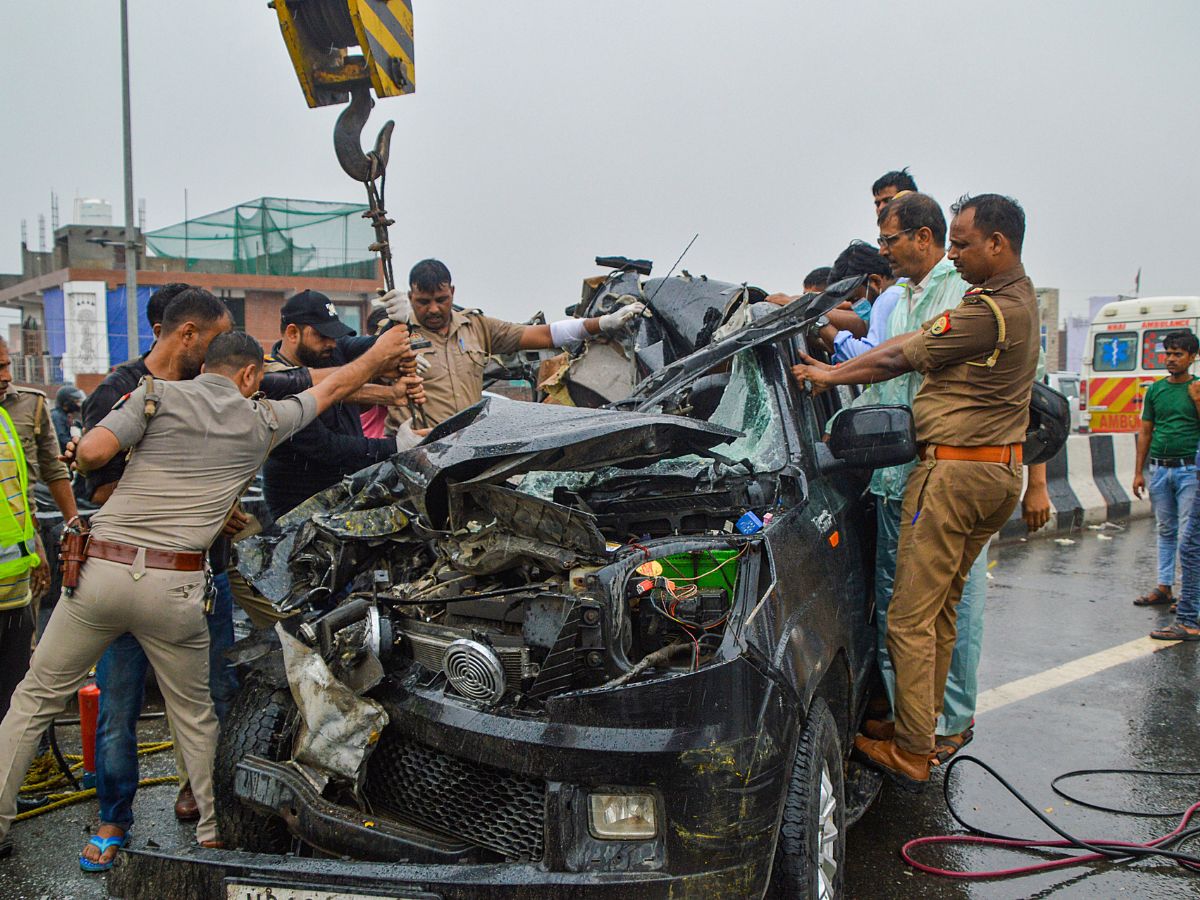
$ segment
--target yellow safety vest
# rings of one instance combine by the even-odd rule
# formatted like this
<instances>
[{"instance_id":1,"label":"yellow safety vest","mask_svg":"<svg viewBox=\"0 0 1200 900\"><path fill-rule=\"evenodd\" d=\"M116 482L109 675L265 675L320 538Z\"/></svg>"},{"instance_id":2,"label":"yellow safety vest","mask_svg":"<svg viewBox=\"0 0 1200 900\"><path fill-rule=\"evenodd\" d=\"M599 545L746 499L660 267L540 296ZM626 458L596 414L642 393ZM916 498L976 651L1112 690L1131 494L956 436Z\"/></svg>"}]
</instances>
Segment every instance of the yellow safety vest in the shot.
<instances>
[{"instance_id":1,"label":"yellow safety vest","mask_svg":"<svg viewBox=\"0 0 1200 900\"><path fill-rule=\"evenodd\" d=\"M28 571L40 564L35 542L36 519L29 505L27 468L21 442L15 426L6 410L0 407L0 438L6 441L11 452L13 471L4 471L7 467L0 463L0 485L3 489L3 500L0 504L0 610L16 608L26 605L29 599Z\"/></svg>"}]
</instances>

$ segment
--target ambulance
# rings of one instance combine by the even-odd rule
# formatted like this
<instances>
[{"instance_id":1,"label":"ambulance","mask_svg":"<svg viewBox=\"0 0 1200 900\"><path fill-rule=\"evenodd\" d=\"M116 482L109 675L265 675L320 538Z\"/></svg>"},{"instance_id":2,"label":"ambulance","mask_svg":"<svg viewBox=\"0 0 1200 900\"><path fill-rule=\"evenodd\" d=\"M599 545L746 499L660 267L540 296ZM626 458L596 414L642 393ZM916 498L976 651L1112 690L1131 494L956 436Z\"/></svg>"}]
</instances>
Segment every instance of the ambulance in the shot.
<instances>
[{"instance_id":1,"label":"ambulance","mask_svg":"<svg viewBox=\"0 0 1200 900\"><path fill-rule=\"evenodd\" d=\"M1139 430L1143 398L1147 386L1166 375L1162 338L1172 331L1184 329L1200 334L1200 297L1152 297L1124 299L1106 304L1098 312L1090 328L1082 358L1083 388L1081 392L1084 425L1092 432L1134 432Z\"/></svg>"}]
</instances>

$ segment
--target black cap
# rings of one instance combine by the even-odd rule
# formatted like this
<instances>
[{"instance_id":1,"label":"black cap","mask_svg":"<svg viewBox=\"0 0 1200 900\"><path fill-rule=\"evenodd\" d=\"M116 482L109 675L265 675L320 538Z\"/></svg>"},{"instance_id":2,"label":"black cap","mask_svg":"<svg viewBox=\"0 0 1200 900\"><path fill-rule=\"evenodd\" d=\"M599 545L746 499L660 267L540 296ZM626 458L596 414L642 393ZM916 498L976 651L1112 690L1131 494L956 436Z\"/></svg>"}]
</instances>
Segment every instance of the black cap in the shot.
<instances>
[{"instance_id":1,"label":"black cap","mask_svg":"<svg viewBox=\"0 0 1200 900\"><path fill-rule=\"evenodd\" d=\"M316 291L304 290L289 298L281 310L281 325L310 325L325 337L336 338L354 335L355 331L351 329L338 319L335 304L325 295Z\"/></svg>"}]
</instances>

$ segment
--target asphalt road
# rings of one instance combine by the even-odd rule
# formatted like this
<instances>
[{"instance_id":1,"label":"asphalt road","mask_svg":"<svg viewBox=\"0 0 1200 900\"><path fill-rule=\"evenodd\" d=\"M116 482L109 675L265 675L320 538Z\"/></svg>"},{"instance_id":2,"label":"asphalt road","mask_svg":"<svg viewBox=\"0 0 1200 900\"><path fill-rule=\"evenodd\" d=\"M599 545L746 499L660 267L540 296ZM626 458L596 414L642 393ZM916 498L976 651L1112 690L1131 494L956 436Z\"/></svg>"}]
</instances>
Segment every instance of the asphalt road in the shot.
<instances>
[{"instance_id":1,"label":"asphalt road","mask_svg":"<svg viewBox=\"0 0 1200 900\"><path fill-rule=\"evenodd\" d=\"M1134 608L1129 601L1153 581L1154 537L1151 521L1138 521L1125 530L1085 531L1067 545L1046 538L994 550L981 678L984 694L970 753L993 765L1057 824L1084 837L1147 840L1174 827L1173 820L1120 817L1083 808L1052 794L1048 784L1057 773L1084 768L1200 769L1200 646L1139 642L1156 624L1169 620L1165 611ZM1138 863L1130 867L1095 866L1015 879L967 882L913 873L898 857L899 846L912 837L958 831L946 809L939 781L920 798L889 789L850 833L847 898L890 898L1169 897L1200 896L1200 878L1163 863ZM106 897L104 876L83 876L75 860L97 813L93 800L20 823L13 832L18 854L0 864L0 895L7 900L79 900ZM1031 837L1049 833L1000 788L963 766L956 774L952 794L968 820L987 830ZM1200 797L1200 778L1173 781L1110 778L1072 785L1082 795L1113 805L1155 810L1183 808ZM192 839L190 829L176 823L171 813L175 790L171 785L140 790L136 803L135 838L170 846ZM950 868L1004 869L1031 861L1030 855L986 849L926 849L921 858ZM147 758L144 774L167 774L173 769L170 752ZM144 740L162 736L162 720L146 723ZM66 730L66 743L78 742L77 728Z\"/></svg>"},{"instance_id":2,"label":"asphalt road","mask_svg":"<svg viewBox=\"0 0 1200 900\"><path fill-rule=\"evenodd\" d=\"M983 700L1007 703L976 714L976 738L964 752L989 763L1060 827L1080 837L1144 841L1170 831L1179 819L1122 817L1083 808L1052 793L1049 783L1058 774L1079 769L1124 768L1200 771L1200 645L1152 642L1128 646L1171 618L1164 608L1137 609L1130 603L1155 581L1153 522L1140 519L1124 530L1084 531L1070 545L1043 538L994 551L980 677ZM919 798L888 788L849 835L848 898L898 898L1167 897L1200 896L1200 877L1163 862L1077 867L1040 875L989 881L953 880L912 872L899 857L899 849L909 838L960 831L947 812L940 780ZM963 817L983 830L1015 836L1052 839L1056 837L979 770L962 763L952 778L951 794ZM1082 799L1117 807L1155 811L1183 809L1200 798L1200 777L1170 780L1109 776L1063 785ZM919 858L944 868L991 870L1016 867L1037 861L1031 854L988 848L923 848Z\"/></svg>"}]
</instances>

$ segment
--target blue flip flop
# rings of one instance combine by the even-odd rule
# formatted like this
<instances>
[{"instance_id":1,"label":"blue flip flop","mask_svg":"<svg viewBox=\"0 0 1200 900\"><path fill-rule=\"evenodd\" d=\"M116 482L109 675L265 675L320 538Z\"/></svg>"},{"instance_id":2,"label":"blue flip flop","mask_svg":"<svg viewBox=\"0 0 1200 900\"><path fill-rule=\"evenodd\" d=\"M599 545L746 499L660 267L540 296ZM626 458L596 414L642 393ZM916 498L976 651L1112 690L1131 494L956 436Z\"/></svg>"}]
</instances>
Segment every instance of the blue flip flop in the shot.
<instances>
[{"instance_id":1,"label":"blue flip flop","mask_svg":"<svg viewBox=\"0 0 1200 900\"><path fill-rule=\"evenodd\" d=\"M105 838L95 835L89 839L89 844L97 848L101 856L110 848L115 847L119 850L127 844L129 837L128 833L122 835ZM79 860L81 870L85 872L103 872L111 869L117 856L115 852L108 862L94 862L81 854Z\"/></svg>"}]
</instances>

